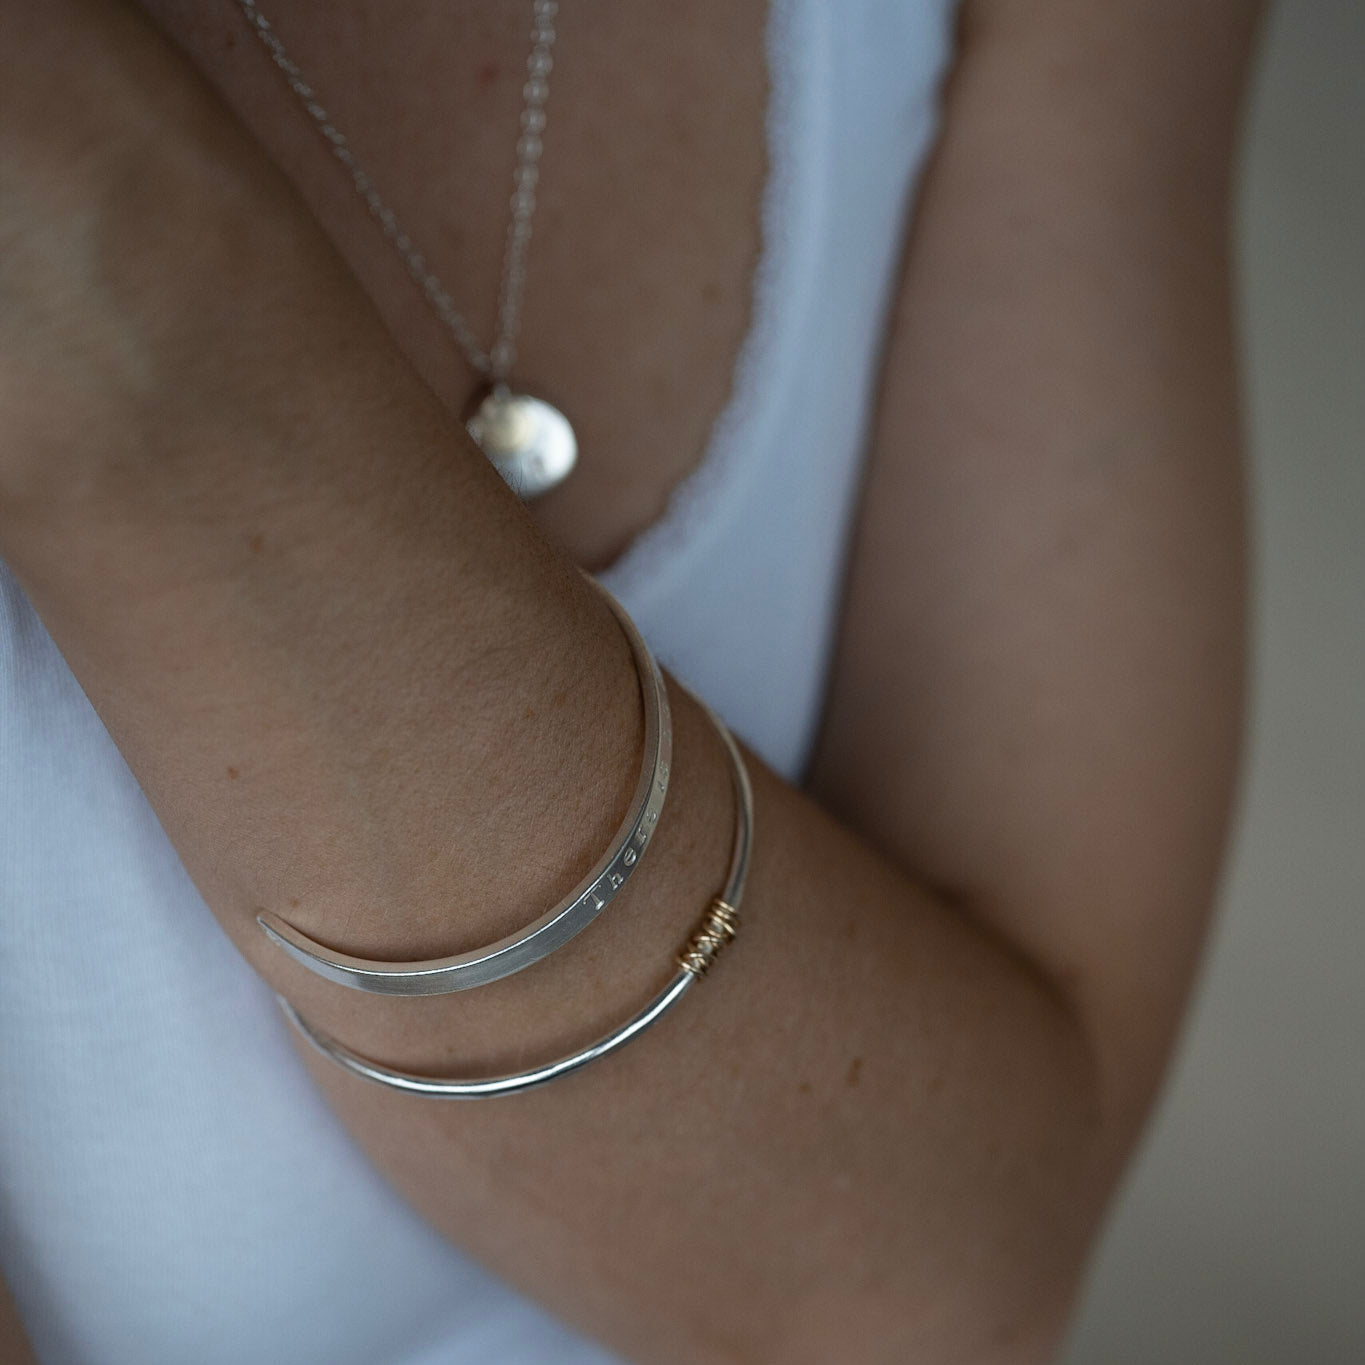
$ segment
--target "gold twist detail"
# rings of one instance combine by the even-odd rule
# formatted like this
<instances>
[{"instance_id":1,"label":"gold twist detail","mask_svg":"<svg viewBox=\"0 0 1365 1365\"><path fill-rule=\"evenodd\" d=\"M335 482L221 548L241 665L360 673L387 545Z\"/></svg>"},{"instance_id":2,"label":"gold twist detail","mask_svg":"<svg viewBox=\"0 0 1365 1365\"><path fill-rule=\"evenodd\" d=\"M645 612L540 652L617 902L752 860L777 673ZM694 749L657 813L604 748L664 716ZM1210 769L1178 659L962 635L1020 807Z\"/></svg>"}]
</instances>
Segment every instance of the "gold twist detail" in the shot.
<instances>
[{"instance_id":1,"label":"gold twist detail","mask_svg":"<svg viewBox=\"0 0 1365 1365\"><path fill-rule=\"evenodd\" d=\"M712 904L678 959L679 966L698 977L704 976L721 951L736 935L739 924L738 910L717 897Z\"/></svg>"}]
</instances>

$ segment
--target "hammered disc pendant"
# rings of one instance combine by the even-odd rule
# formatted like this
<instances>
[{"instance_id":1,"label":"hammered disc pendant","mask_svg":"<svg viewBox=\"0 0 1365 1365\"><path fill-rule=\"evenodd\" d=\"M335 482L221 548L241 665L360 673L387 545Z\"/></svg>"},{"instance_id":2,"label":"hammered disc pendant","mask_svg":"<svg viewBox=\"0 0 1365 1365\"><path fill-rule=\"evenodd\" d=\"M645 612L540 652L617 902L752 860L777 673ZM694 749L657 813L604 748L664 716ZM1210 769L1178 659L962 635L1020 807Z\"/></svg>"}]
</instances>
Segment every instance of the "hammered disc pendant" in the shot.
<instances>
[{"instance_id":1,"label":"hammered disc pendant","mask_svg":"<svg viewBox=\"0 0 1365 1365\"><path fill-rule=\"evenodd\" d=\"M577 461L577 440L568 419L551 404L527 394L517 393L499 385L483 393L465 423L469 434L507 484L524 500L531 500L558 486L570 475Z\"/></svg>"}]
</instances>

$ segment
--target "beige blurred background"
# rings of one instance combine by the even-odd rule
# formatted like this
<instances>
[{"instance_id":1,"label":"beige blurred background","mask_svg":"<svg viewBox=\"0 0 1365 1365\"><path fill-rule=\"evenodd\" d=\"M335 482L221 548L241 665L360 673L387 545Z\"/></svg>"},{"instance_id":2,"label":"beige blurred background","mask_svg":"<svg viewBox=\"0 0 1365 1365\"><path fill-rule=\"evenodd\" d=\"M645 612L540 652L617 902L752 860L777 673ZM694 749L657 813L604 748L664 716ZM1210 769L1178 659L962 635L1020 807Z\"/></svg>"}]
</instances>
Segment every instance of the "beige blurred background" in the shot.
<instances>
[{"instance_id":1,"label":"beige blurred background","mask_svg":"<svg viewBox=\"0 0 1365 1365\"><path fill-rule=\"evenodd\" d=\"M1247 131L1240 210L1242 300L1259 563L1255 695L1243 809L1223 911L1168 1093L1117 1208L1074 1329L1065 1365L1365 1365L1365 0L1280 0L1268 19Z\"/></svg>"}]
</instances>

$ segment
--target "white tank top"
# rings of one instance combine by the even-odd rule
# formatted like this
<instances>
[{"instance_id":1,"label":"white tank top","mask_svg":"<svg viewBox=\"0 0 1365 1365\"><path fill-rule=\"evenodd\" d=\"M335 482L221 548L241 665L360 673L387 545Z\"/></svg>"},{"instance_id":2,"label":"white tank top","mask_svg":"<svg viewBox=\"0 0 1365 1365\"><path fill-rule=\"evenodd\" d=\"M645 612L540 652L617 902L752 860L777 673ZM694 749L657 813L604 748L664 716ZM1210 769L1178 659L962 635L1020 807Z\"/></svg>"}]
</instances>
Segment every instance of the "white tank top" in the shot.
<instances>
[{"instance_id":1,"label":"white tank top","mask_svg":"<svg viewBox=\"0 0 1365 1365\"><path fill-rule=\"evenodd\" d=\"M221 935L118 753L12 578L0 565L0 1263L43 1365L601 1365L610 1358L504 1286L426 1228L377 1176L309 1084L268 991ZM937 118L937 90L951 50L952 0L774 0L767 25L769 174L751 328L708 453L663 516L604 577L661 655L784 775L799 775L817 722L865 436L906 215Z\"/></svg>"}]
</instances>

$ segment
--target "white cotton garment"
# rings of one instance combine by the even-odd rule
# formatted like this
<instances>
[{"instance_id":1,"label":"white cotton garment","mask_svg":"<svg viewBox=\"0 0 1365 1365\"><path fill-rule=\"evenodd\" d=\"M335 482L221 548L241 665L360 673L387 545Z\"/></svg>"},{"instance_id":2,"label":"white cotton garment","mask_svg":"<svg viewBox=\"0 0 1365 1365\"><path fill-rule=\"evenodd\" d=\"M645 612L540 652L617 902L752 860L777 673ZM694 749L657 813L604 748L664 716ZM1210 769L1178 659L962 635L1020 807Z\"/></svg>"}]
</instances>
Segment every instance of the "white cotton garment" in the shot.
<instances>
[{"instance_id":1,"label":"white cotton garment","mask_svg":"<svg viewBox=\"0 0 1365 1365\"><path fill-rule=\"evenodd\" d=\"M312 1089L269 992L221 935L122 759L12 577L0 565L0 1263L43 1365L603 1365L612 1358L506 1287L428 1229L377 1176ZM813 739L830 652L850 524L907 213L937 123L939 86L951 53L953 0L773 0L768 21L769 172L750 332L707 455L654 525L604 577L666 663L704 696L782 774L799 776Z\"/></svg>"}]
</instances>

